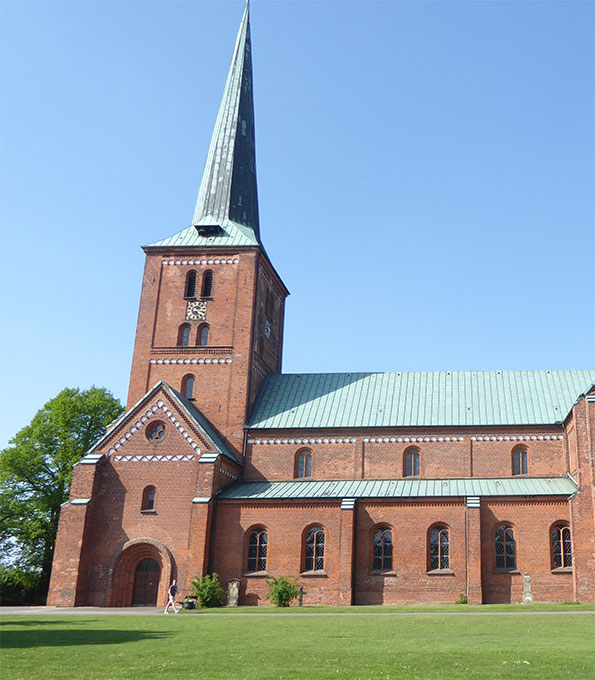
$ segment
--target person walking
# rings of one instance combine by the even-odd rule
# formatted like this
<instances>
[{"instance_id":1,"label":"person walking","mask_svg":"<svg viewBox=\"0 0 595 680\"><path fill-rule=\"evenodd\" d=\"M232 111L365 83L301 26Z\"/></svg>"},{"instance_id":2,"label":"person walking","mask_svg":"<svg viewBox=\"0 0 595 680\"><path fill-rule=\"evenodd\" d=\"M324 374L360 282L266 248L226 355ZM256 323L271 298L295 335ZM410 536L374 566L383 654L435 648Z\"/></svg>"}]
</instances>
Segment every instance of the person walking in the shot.
<instances>
[{"instance_id":1,"label":"person walking","mask_svg":"<svg viewBox=\"0 0 595 680\"><path fill-rule=\"evenodd\" d=\"M180 609L176 609L175 601L175 597L178 591L178 589L175 578L172 583L168 589L168 601L163 614L169 614L168 610L171 605L176 615Z\"/></svg>"}]
</instances>

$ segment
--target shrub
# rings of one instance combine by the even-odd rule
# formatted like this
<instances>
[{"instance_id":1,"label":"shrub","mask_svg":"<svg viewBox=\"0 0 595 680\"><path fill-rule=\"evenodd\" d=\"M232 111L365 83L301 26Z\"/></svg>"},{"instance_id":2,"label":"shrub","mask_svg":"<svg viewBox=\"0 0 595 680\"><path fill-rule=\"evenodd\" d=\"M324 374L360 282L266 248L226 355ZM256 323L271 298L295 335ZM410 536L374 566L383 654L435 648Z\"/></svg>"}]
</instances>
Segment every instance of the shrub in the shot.
<instances>
[{"instance_id":1,"label":"shrub","mask_svg":"<svg viewBox=\"0 0 595 680\"><path fill-rule=\"evenodd\" d=\"M289 606L290 602L299 596L299 582L293 577L283 577L285 576L275 577L270 576L265 579L269 588L266 598L270 600L274 605L281 607L285 607Z\"/></svg>"},{"instance_id":2,"label":"shrub","mask_svg":"<svg viewBox=\"0 0 595 680\"><path fill-rule=\"evenodd\" d=\"M202 577L197 577L191 582L192 590L192 595L199 601L200 607L216 607L222 605L225 594L225 592L220 583L217 572L210 575L208 574Z\"/></svg>"},{"instance_id":3,"label":"shrub","mask_svg":"<svg viewBox=\"0 0 595 680\"><path fill-rule=\"evenodd\" d=\"M468 604L468 598L466 594L461 593L459 596L458 601L457 599L456 604Z\"/></svg>"}]
</instances>

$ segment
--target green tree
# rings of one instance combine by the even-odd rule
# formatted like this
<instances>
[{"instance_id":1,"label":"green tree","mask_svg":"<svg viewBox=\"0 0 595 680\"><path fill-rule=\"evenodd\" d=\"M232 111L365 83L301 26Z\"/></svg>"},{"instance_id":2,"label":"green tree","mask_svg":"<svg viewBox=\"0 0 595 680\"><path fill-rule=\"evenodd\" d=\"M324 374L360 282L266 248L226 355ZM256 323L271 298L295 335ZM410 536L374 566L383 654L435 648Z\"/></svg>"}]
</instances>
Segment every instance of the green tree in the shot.
<instances>
[{"instance_id":1,"label":"green tree","mask_svg":"<svg viewBox=\"0 0 595 680\"><path fill-rule=\"evenodd\" d=\"M92 387L87 390L65 389L45 404L29 424L17 433L0 455L0 550L4 564L24 574L38 573L39 577L38 596L44 596L47 592L61 504L68 500L73 467L104 434L108 425L124 411L121 405L105 388Z\"/></svg>"}]
</instances>

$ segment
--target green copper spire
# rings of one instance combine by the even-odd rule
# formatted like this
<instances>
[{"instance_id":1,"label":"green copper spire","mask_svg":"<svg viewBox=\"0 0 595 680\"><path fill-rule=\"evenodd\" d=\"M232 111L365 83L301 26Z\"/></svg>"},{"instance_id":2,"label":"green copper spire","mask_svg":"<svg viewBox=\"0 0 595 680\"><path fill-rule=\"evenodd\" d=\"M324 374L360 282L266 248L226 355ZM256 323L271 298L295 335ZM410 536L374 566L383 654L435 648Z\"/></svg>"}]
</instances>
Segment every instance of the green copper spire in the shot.
<instances>
[{"instance_id":1,"label":"green copper spire","mask_svg":"<svg viewBox=\"0 0 595 680\"><path fill-rule=\"evenodd\" d=\"M246 2L221 103L216 121L199 190L191 226L167 239L151 244L153 246L189 246L260 245L255 155L255 144L251 49L249 11L249 2Z\"/></svg>"}]
</instances>

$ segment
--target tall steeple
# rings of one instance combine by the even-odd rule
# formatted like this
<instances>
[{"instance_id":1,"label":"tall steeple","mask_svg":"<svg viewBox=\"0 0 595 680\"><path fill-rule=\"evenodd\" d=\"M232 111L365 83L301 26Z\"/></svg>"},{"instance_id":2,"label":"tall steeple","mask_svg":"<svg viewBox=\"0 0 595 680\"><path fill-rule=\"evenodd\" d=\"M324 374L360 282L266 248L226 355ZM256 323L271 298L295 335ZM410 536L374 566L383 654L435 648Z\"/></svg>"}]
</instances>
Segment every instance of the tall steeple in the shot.
<instances>
[{"instance_id":1,"label":"tall steeple","mask_svg":"<svg viewBox=\"0 0 595 680\"><path fill-rule=\"evenodd\" d=\"M237 38L199 189L191 226L169 238L156 242L151 246L189 246L260 245L258 205L255 154L255 142L249 4L247 0Z\"/></svg>"}]
</instances>

